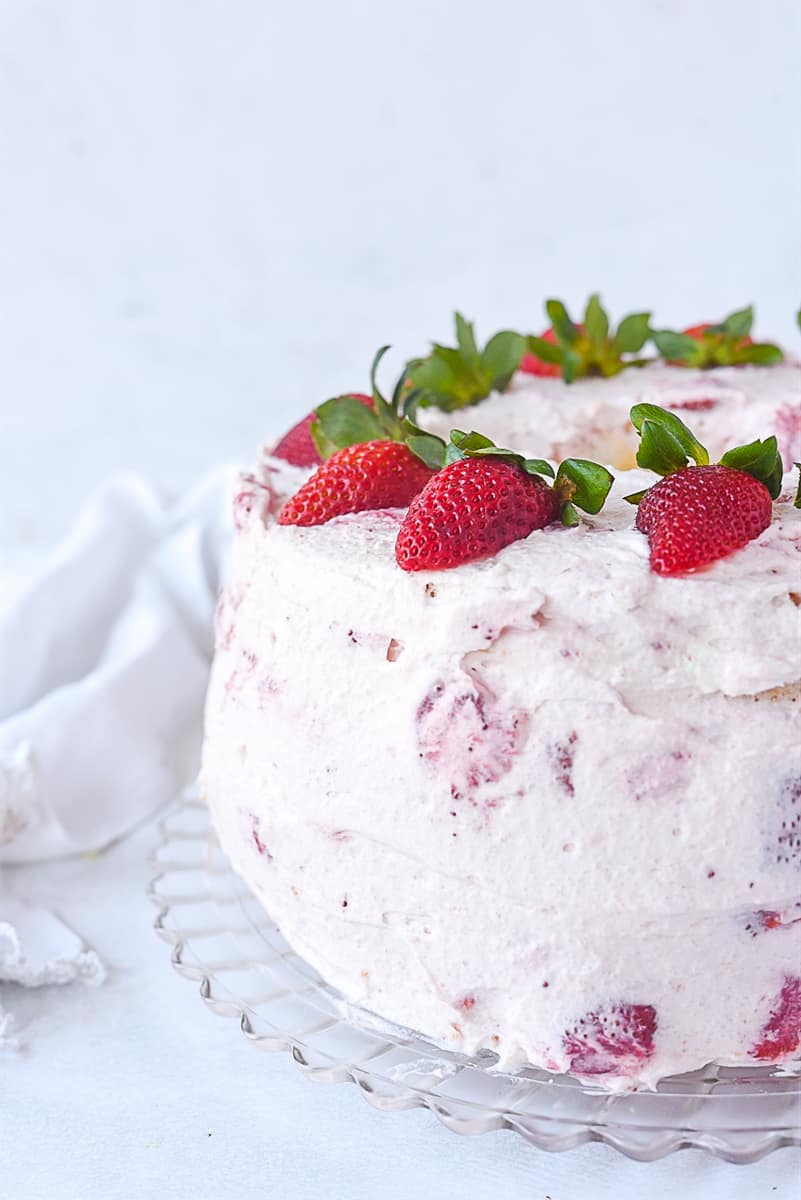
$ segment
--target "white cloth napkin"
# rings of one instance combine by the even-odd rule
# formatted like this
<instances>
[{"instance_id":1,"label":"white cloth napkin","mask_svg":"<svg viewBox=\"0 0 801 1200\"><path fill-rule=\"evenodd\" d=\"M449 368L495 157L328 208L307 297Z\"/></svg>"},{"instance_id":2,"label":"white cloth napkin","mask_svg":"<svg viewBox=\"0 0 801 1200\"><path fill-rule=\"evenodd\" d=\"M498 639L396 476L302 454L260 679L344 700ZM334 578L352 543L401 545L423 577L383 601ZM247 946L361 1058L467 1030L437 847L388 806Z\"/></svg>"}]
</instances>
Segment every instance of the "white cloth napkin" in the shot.
<instances>
[{"instance_id":1,"label":"white cloth napkin","mask_svg":"<svg viewBox=\"0 0 801 1200\"><path fill-rule=\"evenodd\" d=\"M57 917L46 910L31 907L12 897L0 896L0 981L34 987L78 980L95 987L104 981L105 970L97 954ZM11 1032L13 1023L12 1015L0 1005L0 1046L16 1047L17 1041Z\"/></svg>"},{"instance_id":2,"label":"white cloth napkin","mask_svg":"<svg viewBox=\"0 0 801 1200\"><path fill-rule=\"evenodd\" d=\"M203 700L212 647L213 611L229 535L229 503L235 472L222 467L175 503L139 476L115 477L92 496L79 515L72 532L30 584L0 606L0 864L15 864L101 849L174 796L196 771ZM11 899L0 875L0 981L37 985L79 978L100 983L103 967L76 934L54 916ZM0 1007L0 1042L9 1022Z\"/></svg>"}]
</instances>

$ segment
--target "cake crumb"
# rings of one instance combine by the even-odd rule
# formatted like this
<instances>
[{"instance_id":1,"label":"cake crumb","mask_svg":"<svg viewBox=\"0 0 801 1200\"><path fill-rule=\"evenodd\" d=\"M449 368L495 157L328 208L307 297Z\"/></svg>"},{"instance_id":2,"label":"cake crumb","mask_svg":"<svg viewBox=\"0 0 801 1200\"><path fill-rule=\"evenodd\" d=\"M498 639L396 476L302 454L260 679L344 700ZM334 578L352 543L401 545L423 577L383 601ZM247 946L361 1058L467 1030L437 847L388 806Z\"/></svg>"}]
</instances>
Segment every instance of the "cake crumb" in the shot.
<instances>
[{"instance_id":1,"label":"cake crumb","mask_svg":"<svg viewBox=\"0 0 801 1200\"><path fill-rule=\"evenodd\" d=\"M395 638L391 638L386 651L386 658L388 662L394 662L399 659L404 650L404 644Z\"/></svg>"}]
</instances>

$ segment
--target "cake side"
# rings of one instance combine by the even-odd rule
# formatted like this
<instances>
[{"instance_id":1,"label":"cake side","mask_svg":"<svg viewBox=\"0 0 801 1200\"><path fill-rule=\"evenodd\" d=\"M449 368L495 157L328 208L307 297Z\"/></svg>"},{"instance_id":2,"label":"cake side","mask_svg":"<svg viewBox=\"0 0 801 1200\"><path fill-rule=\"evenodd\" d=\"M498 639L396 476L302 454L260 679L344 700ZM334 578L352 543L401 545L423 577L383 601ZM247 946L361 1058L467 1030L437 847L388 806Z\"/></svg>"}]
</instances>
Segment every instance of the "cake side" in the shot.
<instances>
[{"instance_id":1,"label":"cake side","mask_svg":"<svg viewBox=\"0 0 801 1200\"><path fill-rule=\"evenodd\" d=\"M798 754L801 516L784 493L763 536L689 581L658 578L648 570L647 546L621 496L644 485L641 472L622 478L607 509L573 529L547 527L486 560L450 571L410 577L397 570L392 552L402 511L358 513L310 530L267 526L281 489L267 464L252 479L248 503L241 502L233 571L218 614L217 652L208 701L203 783L224 848L294 946L351 1000L469 1052L489 1047L507 1064L523 1061L601 1078L609 1087L644 1083L709 1061L781 1060L793 1054L785 1012L800 1008L801 763Z\"/></svg>"}]
</instances>

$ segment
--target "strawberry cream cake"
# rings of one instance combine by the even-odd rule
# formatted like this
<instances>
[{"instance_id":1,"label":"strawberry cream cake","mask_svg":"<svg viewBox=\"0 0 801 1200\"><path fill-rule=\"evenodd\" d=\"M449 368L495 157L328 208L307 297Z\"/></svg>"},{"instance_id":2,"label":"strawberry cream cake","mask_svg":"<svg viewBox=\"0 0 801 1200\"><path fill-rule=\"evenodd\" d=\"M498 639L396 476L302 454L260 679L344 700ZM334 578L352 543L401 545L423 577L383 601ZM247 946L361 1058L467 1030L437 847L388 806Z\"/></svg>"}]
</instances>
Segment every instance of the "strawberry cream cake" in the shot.
<instances>
[{"instance_id":1,"label":"strawberry cream cake","mask_svg":"<svg viewBox=\"0 0 801 1200\"><path fill-rule=\"evenodd\" d=\"M235 498L236 539L231 572L219 604L215 658L207 705L202 784L222 846L288 940L348 1001L463 1052L494 1051L502 1068L529 1063L620 1091L709 1063L790 1065L798 1060L801 1033L801 520L793 461L801 456L801 371L773 347L751 341L747 315L677 333L653 330L648 313L624 319L614 332L595 296L578 323L549 301L550 328L541 338L503 332L479 350L470 325L457 317L457 344L408 363L390 400L379 391L327 401L262 458Z\"/></svg>"}]
</instances>

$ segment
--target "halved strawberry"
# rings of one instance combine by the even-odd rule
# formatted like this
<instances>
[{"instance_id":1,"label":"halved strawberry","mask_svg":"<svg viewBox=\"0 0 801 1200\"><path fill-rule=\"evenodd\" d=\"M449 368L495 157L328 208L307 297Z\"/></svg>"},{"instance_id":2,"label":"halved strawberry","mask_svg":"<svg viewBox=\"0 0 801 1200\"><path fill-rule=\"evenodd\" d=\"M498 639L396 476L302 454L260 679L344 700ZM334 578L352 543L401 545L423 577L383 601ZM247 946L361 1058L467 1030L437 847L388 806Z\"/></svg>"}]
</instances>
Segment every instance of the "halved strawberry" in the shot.
<instances>
[{"instance_id":1,"label":"halved strawberry","mask_svg":"<svg viewBox=\"0 0 801 1200\"><path fill-rule=\"evenodd\" d=\"M509 451L501 450L481 434L452 431L444 466L412 502L396 541L396 561L406 571L445 569L495 554L503 547L562 517L564 524L578 523L577 505L588 512L599 512L613 481L607 469L584 460L569 459L562 463L551 486L542 476L555 477L552 467L542 460L527 460Z\"/></svg>"},{"instance_id":2,"label":"halved strawberry","mask_svg":"<svg viewBox=\"0 0 801 1200\"><path fill-rule=\"evenodd\" d=\"M552 488L538 475L528 474L518 466L499 460L468 458L445 467L412 504L398 535L395 552L398 564L407 571L449 568L475 559L494 555L505 546L556 520L559 510L558 499Z\"/></svg>"},{"instance_id":3,"label":"halved strawberry","mask_svg":"<svg viewBox=\"0 0 801 1200\"><path fill-rule=\"evenodd\" d=\"M623 1003L606 1010L587 1013L564 1035L563 1046L570 1059L569 1071L580 1075L615 1074L635 1074L641 1063L648 1060L654 1053L654 1040L657 1028L657 1016L653 1005Z\"/></svg>"},{"instance_id":4,"label":"halved strawberry","mask_svg":"<svg viewBox=\"0 0 801 1200\"><path fill-rule=\"evenodd\" d=\"M771 496L764 484L747 473L718 464L687 467L668 476L649 490L639 505L636 522L637 528L649 536L651 569L662 575L674 575L692 572L736 551L758 536L770 525L772 514Z\"/></svg>"},{"instance_id":5,"label":"halved strawberry","mask_svg":"<svg viewBox=\"0 0 801 1200\"><path fill-rule=\"evenodd\" d=\"M564 304L556 299L547 300L545 307L552 324L540 337L528 336L527 353L520 365L521 370L541 376L562 376L567 383L584 376L614 376L628 367L643 365L646 360L629 357L641 350L650 336L650 313L638 313L625 317L613 332L610 326L610 319L602 305L598 294L593 294L587 302L582 322L573 322Z\"/></svg>"},{"instance_id":6,"label":"halved strawberry","mask_svg":"<svg viewBox=\"0 0 801 1200\"><path fill-rule=\"evenodd\" d=\"M342 514L389 507L406 507L434 474L404 443L386 440L375 440L346 447L334 453L284 506L279 518L280 525L316 526Z\"/></svg>"},{"instance_id":7,"label":"halved strawberry","mask_svg":"<svg viewBox=\"0 0 801 1200\"><path fill-rule=\"evenodd\" d=\"M273 456L293 465L301 467L310 467L319 464L322 459L312 435L312 428L316 418L316 410L311 412L289 430L274 447L272 452ZM356 393L348 393L349 397L368 407L372 407L372 397L364 394Z\"/></svg>"},{"instance_id":8,"label":"halved strawberry","mask_svg":"<svg viewBox=\"0 0 801 1200\"><path fill-rule=\"evenodd\" d=\"M417 708L417 744L420 757L434 775L444 775L450 785L450 796L453 801L467 800L474 804L476 792L485 784L498 781L509 772L528 731L528 712L502 704L475 674L469 685L438 682Z\"/></svg>"},{"instance_id":9,"label":"halved strawberry","mask_svg":"<svg viewBox=\"0 0 801 1200\"><path fill-rule=\"evenodd\" d=\"M795 1054L801 1045L801 977L787 975L780 993L774 1002L768 1019L760 1033L759 1041L750 1051L751 1057L764 1061L774 1061Z\"/></svg>"},{"instance_id":10,"label":"halved strawberry","mask_svg":"<svg viewBox=\"0 0 801 1200\"><path fill-rule=\"evenodd\" d=\"M751 363L765 365L773 365L783 360L783 353L779 347L771 343L755 343L750 336L754 318L753 305L730 314L719 323L704 322L689 327L682 332L667 330L653 330L650 335L657 349L670 365L705 369Z\"/></svg>"},{"instance_id":11,"label":"halved strawberry","mask_svg":"<svg viewBox=\"0 0 801 1200\"><path fill-rule=\"evenodd\" d=\"M419 429L406 414L415 404L416 393L410 392L403 377L398 381L390 401L383 396L376 382L377 367L388 346L376 354L371 368L372 396L368 408L362 396L343 396L327 401L316 410L311 425L311 436L323 462L295 495L285 504L278 521L284 525L319 525L341 514L381 508L405 507L430 478L441 461L445 447L442 440Z\"/></svg>"},{"instance_id":12,"label":"halved strawberry","mask_svg":"<svg viewBox=\"0 0 801 1200\"><path fill-rule=\"evenodd\" d=\"M637 454L637 463L665 477L648 490L626 498L639 506L635 526L649 537L651 570L669 576L693 572L735 552L764 531L772 519L772 501L781 491L782 467L775 436L727 451L719 464L710 465L707 451L674 413L650 404L640 404L631 409L631 420L642 438Z\"/></svg>"}]
</instances>

